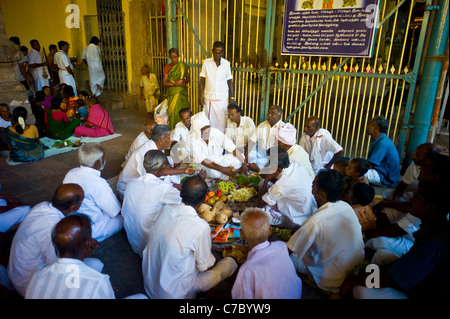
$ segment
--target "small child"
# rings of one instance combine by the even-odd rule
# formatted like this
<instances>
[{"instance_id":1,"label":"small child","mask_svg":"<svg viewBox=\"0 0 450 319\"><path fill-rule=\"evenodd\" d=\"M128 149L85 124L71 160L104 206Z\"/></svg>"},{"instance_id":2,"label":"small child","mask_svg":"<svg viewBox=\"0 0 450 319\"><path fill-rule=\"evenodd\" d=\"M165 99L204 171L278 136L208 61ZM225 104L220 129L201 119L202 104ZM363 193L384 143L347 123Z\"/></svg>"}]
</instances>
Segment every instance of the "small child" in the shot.
<instances>
[{"instance_id":1,"label":"small child","mask_svg":"<svg viewBox=\"0 0 450 319\"><path fill-rule=\"evenodd\" d=\"M85 102L83 99L79 98L77 101L77 110L76 112L80 118L80 119L84 123L89 115L87 108L86 104L85 106Z\"/></svg>"},{"instance_id":2,"label":"small child","mask_svg":"<svg viewBox=\"0 0 450 319\"><path fill-rule=\"evenodd\" d=\"M371 208L374 204L375 193L375 189L370 185L366 183L359 182L354 184L351 190L349 204L351 205L355 212L361 225L363 233L369 230L372 230L376 228L376 218Z\"/></svg>"},{"instance_id":3,"label":"small child","mask_svg":"<svg viewBox=\"0 0 450 319\"><path fill-rule=\"evenodd\" d=\"M141 70L142 76L140 83L140 98L145 100L145 104L147 113L152 116L154 112L155 108L158 104L159 86L155 73L150 73L150 70L148 66L144 66Z\"/></svg>"},{"instance_id":4,"label":"small child","mask_svg":"<svg viewBox=\"0 0 450 319\"><path fill-rule=\"evenodd\" d=\"M51 108L51 101L53 98L53 96L51 94L51 88L48 86L43 86L42 89L45 95L45 98L41 105L45 110L47 110Z\"/></svg>"},{"instance_id":5,"label":"small child","mask_svg":"<svg viewBox=\"0 0 450 319\"><path fill-rule=\"evenodd\" d=\"M364 183L368 184L367 180L364 176L366 172L367 172L369 168L369 164L367 160L362 158L352 158L346 165L344 170L344 174L346 178L346 183L344 188L344 192L342 198L345 201L349 202L349 195L354 184L359 183Z\"/></svg>"}]
</instances>

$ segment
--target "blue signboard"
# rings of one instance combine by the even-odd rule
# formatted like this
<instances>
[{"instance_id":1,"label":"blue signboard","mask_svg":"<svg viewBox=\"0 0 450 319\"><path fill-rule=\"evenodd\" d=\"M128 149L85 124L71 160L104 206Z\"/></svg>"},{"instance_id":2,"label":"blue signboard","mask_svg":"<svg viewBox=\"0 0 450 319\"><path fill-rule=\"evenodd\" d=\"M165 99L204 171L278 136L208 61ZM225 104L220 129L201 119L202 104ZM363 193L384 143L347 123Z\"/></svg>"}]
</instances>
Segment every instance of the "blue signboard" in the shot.
<instances>
[{"instance_id":1,"label":"blue signboard","mask_svg":"<svg viewBox=\"0 0 450 319\"><path fill-rule=\"evenodd\" d=\"M305 55L347 57L371 57L374 41L375 31L378 21L379 0L285 0L285 10L284 14L282 48L281 55Z\"/></svg>"}]
</instances>

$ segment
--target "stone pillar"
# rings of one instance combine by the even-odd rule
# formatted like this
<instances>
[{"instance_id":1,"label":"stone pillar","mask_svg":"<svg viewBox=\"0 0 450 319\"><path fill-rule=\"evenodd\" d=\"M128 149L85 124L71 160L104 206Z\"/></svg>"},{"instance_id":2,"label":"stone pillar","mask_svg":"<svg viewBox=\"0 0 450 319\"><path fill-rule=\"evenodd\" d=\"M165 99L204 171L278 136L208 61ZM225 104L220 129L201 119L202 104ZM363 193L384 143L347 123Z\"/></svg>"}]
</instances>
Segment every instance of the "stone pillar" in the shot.
<instances>
[{"instance_id":1,"label":"stone pillar","mask_svg":"<svg viewBox=\"0 0 450 319\"><path fill-rule=\"evenodd\" d=\"M20 101L24 101L28 99L28 96L26 90L18 80L15 71L17 63L20 59L20 52L16 46L8 38L5 30L3 16L0 7L0 99L1 99L0 103L5 103L9 105L13 100Z\"/></svg>"}]
</instances>

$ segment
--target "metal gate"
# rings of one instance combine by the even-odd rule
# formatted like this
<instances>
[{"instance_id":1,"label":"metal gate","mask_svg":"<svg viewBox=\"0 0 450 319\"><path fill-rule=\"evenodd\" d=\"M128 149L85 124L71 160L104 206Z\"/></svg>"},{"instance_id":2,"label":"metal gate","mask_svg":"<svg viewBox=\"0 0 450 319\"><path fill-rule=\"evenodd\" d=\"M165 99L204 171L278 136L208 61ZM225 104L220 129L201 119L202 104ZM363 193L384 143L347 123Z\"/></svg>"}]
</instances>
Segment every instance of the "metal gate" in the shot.
<instances>
[{"instance_id":1,"label":"metal gate","mask_svg":"<svg viewBox=\"0 0 450 319\"><path fill-rule=\"evenodd\" d=\"M104 86L106 90L124 92L128 92L128 86L127 63L124 27L124 14L122 11L122 0L97 0L97 13L100 36L100 40L102 44L102 60L106 77Z\"/></svg>"},{"instance_id":2,"label":"metal gate","mask_svg":"<svg viewBox=\"0 0 450 319\"><path fill-rule=\"evenodd\" d=\"M298 139L302 133L305 120L313 114L322 118L322 127L326 128L342 146L346 157L366 157L370 144L370 139L364 130L373 115L382 115L390 121L388 135L398 147L399 155L403 153L415 88L425 36L429 13L426 9L432 1L418 3L412 0L380 0L380 20L376 34L373 57L363 59L308 56L280 56L282 23L284 8L283 0L166 0L166 5L158 12L150 12L151 34L158 39L152 38L154 71L161 80L164 66L168 63L168 43L172 42L179 50L181 59L190 66L191 81L189 91L191 108L195 113L201 110L198 104L198 82L202 61L210 55L213 41L220 40L226 44L225 58L231 62L236 101L243 108L245 115L252 117L257 124L265 120L268 108L275 103L284 109L284 119L297 127Z\"/></svg>"}]
</instances>

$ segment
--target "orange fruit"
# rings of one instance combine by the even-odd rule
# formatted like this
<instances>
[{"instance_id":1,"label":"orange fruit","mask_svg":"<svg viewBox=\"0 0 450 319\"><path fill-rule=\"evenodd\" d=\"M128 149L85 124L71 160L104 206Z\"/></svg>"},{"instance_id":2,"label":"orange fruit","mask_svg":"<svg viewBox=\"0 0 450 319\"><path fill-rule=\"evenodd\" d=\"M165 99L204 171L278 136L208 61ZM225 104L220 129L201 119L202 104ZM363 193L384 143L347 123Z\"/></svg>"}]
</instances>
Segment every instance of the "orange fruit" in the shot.
<instances>
[{"instance_id":1,"label":"orange fruit","mask_svg":"<svg viewBox=\"0 0 450 319\"><path fill-rule=\"evenodd\" d=\"M210 198L211 197L215 196L215 193L212 191L211 191L207 194Z\"/></svg>"},{"instance_id":2,"label":"orange fruit","mask_svg":"<svg viewBox=\"0 0 450 319\"><path fill-rule=\"evenodd\" d=\"M225 202L223 203L227 202L227 196L226 195L222 195L220 198L220 201Z\"/></svg>"}]
</instances>

